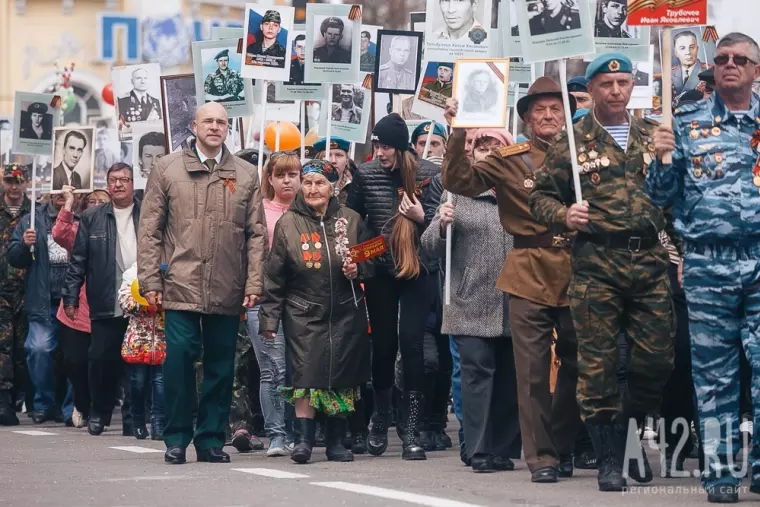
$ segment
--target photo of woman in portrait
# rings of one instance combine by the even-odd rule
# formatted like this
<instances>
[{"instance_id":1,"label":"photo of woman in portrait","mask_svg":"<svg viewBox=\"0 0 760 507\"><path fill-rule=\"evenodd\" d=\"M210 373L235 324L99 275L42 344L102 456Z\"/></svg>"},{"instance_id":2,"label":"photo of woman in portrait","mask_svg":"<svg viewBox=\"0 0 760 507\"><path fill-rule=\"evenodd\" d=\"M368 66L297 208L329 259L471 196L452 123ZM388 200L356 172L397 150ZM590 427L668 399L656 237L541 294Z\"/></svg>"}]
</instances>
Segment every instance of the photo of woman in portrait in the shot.
<instances>
[{"instance_id":1,"label":"photo of woman in portrait","mask_svg":"<svg viewBox=\"0 0 760 507\"><path fill-rule=\"evenodd\" d=\"M473 113L477 114L491 112L499 102L497 83L489 71L482 69L477 69L470 75L465 86L465 96L462 102L462 111L466 113Z\"/></svg>"}]
</instances>

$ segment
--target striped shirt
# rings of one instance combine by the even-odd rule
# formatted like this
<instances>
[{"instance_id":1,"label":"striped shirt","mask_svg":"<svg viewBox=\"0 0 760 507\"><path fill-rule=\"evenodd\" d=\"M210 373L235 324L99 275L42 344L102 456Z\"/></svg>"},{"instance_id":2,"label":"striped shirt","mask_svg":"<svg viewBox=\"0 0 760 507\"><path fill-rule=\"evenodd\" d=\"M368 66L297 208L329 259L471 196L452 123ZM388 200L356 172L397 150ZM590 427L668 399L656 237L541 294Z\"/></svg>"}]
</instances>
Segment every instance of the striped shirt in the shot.
<instances>
[{"instance_id":1,"label":"striped shirt","mask_svg":"<svg viewBox=\"0 0 760 507\"><path fill-rule=\"evenodd\" d=\"M630 125L628 124L622 124L624 125L608 126L602 126L610 135L616 142L621 148L624 152L627 151L627 146L629 137Z\"/></svg>"}]
</instances>

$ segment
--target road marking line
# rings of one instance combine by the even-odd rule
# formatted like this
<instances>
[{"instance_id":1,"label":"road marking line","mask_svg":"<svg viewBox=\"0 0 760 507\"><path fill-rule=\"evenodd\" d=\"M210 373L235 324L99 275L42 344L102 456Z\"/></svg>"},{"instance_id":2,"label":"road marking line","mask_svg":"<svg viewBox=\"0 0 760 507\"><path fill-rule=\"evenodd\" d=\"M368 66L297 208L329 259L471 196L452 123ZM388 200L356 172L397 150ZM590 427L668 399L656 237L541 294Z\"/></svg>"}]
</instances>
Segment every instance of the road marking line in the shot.
<instances>
[{"instance_id":1,"label":"road marking line","mask_svg":"<svg viewBox=\"0 0 760 507\"><path fill-rule=\"evenodd\" d=\"M289 472L274 469L258 468L234 468L231 470L239 472L266 477L280 479L295 479L308 478L308 475Z\"/></svg>"},{"instance_id":2,"label":"road marking line","mask_svg":"<svg viewBox=\"0 0 760 507\"><path fill-rule=\"evenodd\" d=\"M117 446L113 447L108 447L112 449L119 450L140 454L147 453L162 453L165 451L158 449L137 446Z\"/></svg>"},{"instance_id":3,"label":"road marking line","mask_svg":"<svg viewBox=\"0 0 760 507\"><path fill-rule=\"evenodd\" d=\"M31 436L49 436L58 435L58 433L42 431L38 430L14 430L13 433L21 434Z\"/></svg>"},{"instance_id":4,"label":"road marking line","mask_svg":"<svg viewBox=\"0 0 760 507\"><path fill-rule=\"evenodd\" d=\"M120 478L111 478L103 479L96 482L121 482L144 481L157 481L174 480L178 480L197 479L197 477L189 476L170 476L140 476Z\"/></svg>"},{"instance_id":5,"label":"road marking line","mask_svg":"<svg viewBox=\"0 0 760 507\"><path fill-rule=\"evenodd\" d=\"M309 484L319 486L388 499L402 501L430 507L483 507L478 505L452 500L430 496L359 484L343 482L312 482Z\"/></svg>"}]
</instances>

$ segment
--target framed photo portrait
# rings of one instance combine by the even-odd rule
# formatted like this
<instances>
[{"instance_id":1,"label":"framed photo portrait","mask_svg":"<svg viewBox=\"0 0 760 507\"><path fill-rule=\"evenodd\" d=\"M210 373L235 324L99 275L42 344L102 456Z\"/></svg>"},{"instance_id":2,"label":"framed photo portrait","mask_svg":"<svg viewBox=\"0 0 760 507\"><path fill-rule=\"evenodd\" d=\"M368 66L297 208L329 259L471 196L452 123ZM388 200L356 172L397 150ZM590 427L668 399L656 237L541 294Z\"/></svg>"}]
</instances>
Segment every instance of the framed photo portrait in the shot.
<instances>
[{"instance_id":1,"label":"framed photo portrait","mask_svg":"<svg viewBox=\"0 0 760 507\"><path fill-rule=\"evenodd\" d=\"M675 100L688 91L699 88L702 82L699 77L699 73L709 68L715 54L716 43L711 40L707 42L703 40L704 27L672 28L672 38L673 42L671 63L663 60L661 50L661 64L664 73L670 68L672 76L673 96ZM660 32L660 47L662 47L662 41Z\"/></svg>"},{"instance_id":2,"label":"framed photo portrait","mask_svg":"<svg viewBox=\"0 0 760 507\"><path fill-rule=\"evenodd\" d=\"M470 1L452 0L427 0L426 9L425 36L425 59L432 61L450 61L463 57L488 57L493 37L489 37L491 25L490 20L492 16L492 0L474 0Z\"/></svg>"},{"instance_id":3,"label":"framed photo portrait","mask_svg":"<svg viewBox=\"0 0 760 507\"><path fill-rule=\"evenodd\" d=\"M598 53L612 52L614 51L621 52L633 60L644 60L648 59L650 40L650 27L628 26L628 5L627 0L595 0L592 4L595 19L594 30L596 49ZM593 59L593 56L587 56L586 59Z\"/></svg>"},{"instance_id":4,"label":"framed photo portrait","mask_svg":"<svg viewBox=\"0 0 760 507\"><path fill-rule=\"evenodd\" d=\"M24 92L16 92L15 96L13 133L11 150L16 154L35 155L48 155L52 152L53 140L53 130L59 123L60 109L50 106L54 96L53 94L30 93Z\"/></svg>"},{"instance_id":5,"label":"framed photo portrait","mask_svg":"<svg viewBox=\"0 0 760 507\"><path fill-rule=\"evenodd\" d=\"M163 122L163 131L166 137L166 151L172 153L180 149L189 137L195 137L191 127L197 108L197 98L194 74L178 74L180 75L162 76L161 81L161 87L164 107Z\"/></svg>"},{"instance_id":6,"label":"framed photo portrait","mask_svg":"<svg viewBox=\"0 0 760 507\"><path fill-rule=\"evenodd\" d=\"M95 136L94 127L87 127L77 126L75 127L58 127L54 129L54 133L52 184L51 193L59 193L64 185L74 186L76 193L84 193L91 192L94 187L93 183L95 156Z\"/></svg>"},{"instance_id":7,"label":"framed photo portrait","mask_svg":"<svg viewBox=\"0 0 760 507\"><path fill-rule=\"evenodd\" d=\"M349 82L354 83L360 81L361 18L350 19L351 5L309 4L306 8L306 26L307 46L308 50L306 55L305 76L306 81L315 83L319 82L339 84Z\"/></svg>"},{"instance_id":8,"label":"framed photo portrait","mask_svg":"<svg viewBox=\"0 0 760 507\"><path fill-rule=\"evenodd\" d=\"M265 79L275 81L289 81L290 65L287 48L292 46L293 38L294 8L290 7L269 5L265 6L249 3L245 6L245 18L244 57L242 61L241 73L243 77L254 79Z\"/></svg>"},{"instance_id":9,"label":"framed photo portrait","mask_svg":"<svg viewBox=\"0 0 760 507\"><path fill-rule=\"evenodd\" d=\"M525 64L593 54L595 50L593 23L594 19L590 12L589 0L515 0L515 8L518 24L519 39Z\"/></svg>"},{"instance_id":10,"label":"framed photo portrait","mask_svg":"<svg viewBox=\"0 0 760 507\"><path fill-rule=\"evenodd\" d=\"M275 96L276 100L324 100L326 96L326 90L324 85L320 83L305 83L305 73L306 55L308 50L306 33L304 29L294 31L294 38L290 53L290 79L286 82L275 82Z\"/></svg>"},{"instance_id":11,"label":"framed photo portrait","mask_svg":"<svg viewBox=\"0 0 760 507\"><path fill-rule=\"evenodd\" d=\"M242 55L237 52L237 40L233 39L193 42L192 47L196 94L196 100L198 104L204 104L210 102L217 102L224 106L229 117L242 117L250 114L250 101L246 100L251 94L251 81L242 77L237 69L241 67Z\"/></svg>"},{"instance_id":12,"label":"framed photo portrait","mask_svg":"<svg viewBox=\"0 0 760 507\"><path fill-rule=\"evenodd\" d=\"M375 91L399 94L415 94L420 73L422 42L423 34L418 32L389 30L378 30L378 56L376 60L375 81Z\"/></svg>"},{"instance_id":13,"label":"framed photo portrait","mask_svg":"<svg viewBox=\"0 0 760 507\"><path fill-rule=\"evenodd\" d=\"M424 71L418 85L412 111L428 119L445 124L444 112L446 101L452 97L453 87L454 62L425 62L423 65Z\"/></svg>"},{"instance_id":14,"label":"framed photo portrait","mask_svg":"<svg viewBox=\"0 0 760 507\"><path fill-rule=\"evenodd\" d=\"M112 68L111 75L114 94L116 98L116 118L121 140L131 140L131 126L138 123L160 123L163 117L160 82L161 74L160 65L156 63L151 63Z\"/></svg>"},{"instance_id":15,"label":"framed photo portrait","mask_svg":"<svg viewBox=\"0 0 760 507\"><path fill-rule=\"evenodd\" d=\"M506 123L507 96L509 75L509 59L458 59L455 66L454 81L454 98L458 99L459 108L452 126L458 128L493 127L498 128L505 127Z\"/></svg>"},{"instance_id":16,"label":"framed photo portrait","mask_svg":"<svg viewBox=\"0 0 760 507\"><path fill-rule=\"evenodd\" d=\"M322 111L319 129L320 136L326 135L326 128L328 117L331 122L331 130L332 134L357 143L365 143L372 101L372 90L359 85L349 84L333 84L332 101L328 109Z\"/></svg>"},{"instance_id":17,"label":"framed photo portrait","mask_svg":"<svg viewBox=\"0 0 760 507\"><path fill-rule=\"evenodd\" d=\"M141 125L134 128L132 143L132 163L134 179L134 189L146 189L147 180L156 162L167 154L166 145L166 137L161 128L157 129L149 125Z\"/></svg>"}]
</instances>

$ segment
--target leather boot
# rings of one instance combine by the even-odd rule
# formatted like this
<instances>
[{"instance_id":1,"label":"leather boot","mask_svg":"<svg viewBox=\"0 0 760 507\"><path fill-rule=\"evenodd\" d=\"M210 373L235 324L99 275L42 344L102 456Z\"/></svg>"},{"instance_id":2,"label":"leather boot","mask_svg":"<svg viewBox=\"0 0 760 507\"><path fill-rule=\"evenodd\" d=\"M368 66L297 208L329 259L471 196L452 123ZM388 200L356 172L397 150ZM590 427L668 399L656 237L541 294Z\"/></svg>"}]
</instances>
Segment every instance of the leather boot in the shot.
<instances>
[{"instance_id":1,"label":"leather boot","mask_svg":"<svg viewBox=\"0 0 760 507\"><path fill-rule=\"evenodd\" d=\"M388 444L388 429L390 421L392 408L392 388L374 392L374 409L369 428L369 434L367 438L367 449L370 454L374 456L380 456L386 451Z\"/></svg>"},{"instance_id":2,"label":"leather boot","mask_svg":"<svg viewBox=\"0 0 760 507\"><path fill-rule=\"evenodd\" d=\"M20 421L16 415L12 400L11 393L7 391L0 392L0 426L12 426L19 425Z\"/></svg>"},{"instance_id":3,"label":"leather boot","mask_svg":"<svg viewBox=\"0 0 760 507\"><path fill-rule=\"evenodd\" d=\"M407 414L406 429L403 440L402 457L405 460L426 460L426 456L425 451L419 442L419 432L424 400L422 392L410 391L406 395L404 400Z\"/></svg>"},{"instance_id":4,"label":"leather boot","mask_svg":"<svg viewBox=\"0 0 760 507\"><path fill-rule=\"evenodd\" d=\"M315 439L316 423L314 419L300 418L296 418L294 422L294 442L295 446L291 454L291 459L298 464L305 464L310 460L312 452L313 444Z\"/></svg>"},{"instance_id":5,"label":"leather boot","mask_svg":"<svg viewBox=\"0 0 760 507\"><path fill-rule=\"evenodd\" d=\"M627 490L627 483L622 474L624 450L624 440L620 442L620 434L613 424L592 424L586 423L597 457L599 491L608 491L621 492Z\"/></svg>"},{"instance_id":6,"label":"leather boot","mask_svg":"<svg viewBox=\"0 0 760 507\"><path fill-rule=\"evenodd\" d=\"M347 462L353 461L354 457L351 451L345 447L343 441L347 427L347 420L342 417L328 417L326 423L326 454L328 461Z\"/></svg>"}]
</instances>

